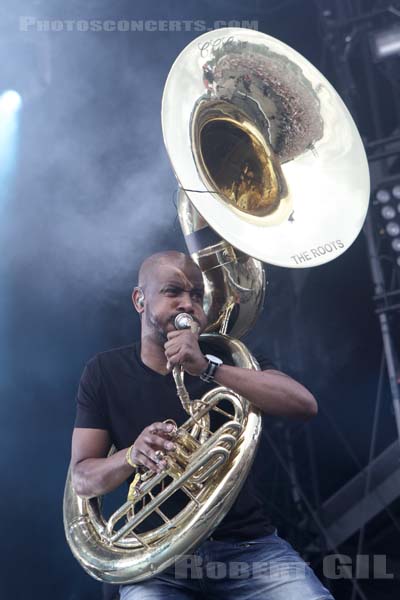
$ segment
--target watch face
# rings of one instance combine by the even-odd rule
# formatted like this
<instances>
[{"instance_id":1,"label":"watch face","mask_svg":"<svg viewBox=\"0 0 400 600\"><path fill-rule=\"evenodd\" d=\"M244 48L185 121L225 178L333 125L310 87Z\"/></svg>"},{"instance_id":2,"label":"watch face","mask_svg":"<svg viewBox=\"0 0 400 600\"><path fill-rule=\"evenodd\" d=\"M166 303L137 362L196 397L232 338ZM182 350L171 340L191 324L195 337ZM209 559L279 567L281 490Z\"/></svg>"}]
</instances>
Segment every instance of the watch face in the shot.
<instances>
[{"instance_id":1,"label":"watch face","mask_svg":"<svg viewBox=\"0 0 400 600\"><path fill-rule=\"evenodd\" d=\"M219 365L223 364L223 361L219 358L215 356L210 354L207 354L205 355L207 359L216 364Z\"/></svg>"}]
</instances>

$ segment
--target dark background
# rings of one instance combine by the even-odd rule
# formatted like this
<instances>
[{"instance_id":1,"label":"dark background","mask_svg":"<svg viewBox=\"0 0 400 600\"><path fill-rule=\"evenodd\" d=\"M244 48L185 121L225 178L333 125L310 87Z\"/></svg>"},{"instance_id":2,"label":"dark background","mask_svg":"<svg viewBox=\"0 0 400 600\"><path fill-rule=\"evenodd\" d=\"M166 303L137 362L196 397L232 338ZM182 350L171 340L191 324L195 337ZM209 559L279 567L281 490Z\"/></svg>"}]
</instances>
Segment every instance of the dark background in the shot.
<instances>
[{"instance_id":1,"label":"dark background","mask_svg":"<svg viewBox=\"0 0 400 600\"><path fill-rule=\"evenodd\" d=\"M5 598L87 600L101 597L101 589L74 560L65 542L62 521L62 495L69 457L77 385L84 363L96 352L131 342L139 336L139 322L131 306L130 296L141 260L152 252L170 248L185 249L174 206L175 181L163 144L159 109L164 83L174 58L198 32L21 32L20 16L54 19L201 19L211 28L216 20L257 20L258 29L287 42L329 75L329 68L317 6L312 0L294 1L166 1L30 2L18 4L4 0L1 9L1 39L0 92L11 87L20 91L24 102L20 115L16 171L0 207L0 293L1 429L0 441L2 534L0 594ZM373 290L363 234L343 256L325 266L299 271L267 267L268 293L264 312L248 341L268 354L280 368L303 381L317 395L321 414L308 426L312 436L322 499L328 497L366 463L382 352L380 333L371 298ZM260 489L270 510L287 483L274 462L266 439L260 452L272 462L268 471L263 460L258 461ZM384 389L377 453L396 437L389 395ZM303 425L294 426L299 473L306 493L311 487ZM290 515L278 514L283 530ZM368 116L361 112L360 119L367 133ZM388 116L387 130L394 125ZM280 426L271 422L271 431Z\"/></svg>"}]
</instances>

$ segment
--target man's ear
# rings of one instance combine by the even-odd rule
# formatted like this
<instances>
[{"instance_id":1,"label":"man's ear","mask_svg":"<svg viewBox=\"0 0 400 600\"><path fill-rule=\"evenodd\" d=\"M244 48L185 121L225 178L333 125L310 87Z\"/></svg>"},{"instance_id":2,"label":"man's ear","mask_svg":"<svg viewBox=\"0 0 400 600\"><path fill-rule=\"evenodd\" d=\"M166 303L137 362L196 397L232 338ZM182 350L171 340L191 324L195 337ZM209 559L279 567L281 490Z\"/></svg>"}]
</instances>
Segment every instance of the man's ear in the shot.
<instances>
[{"instance_id":1,"label":"man's ear","mask_svg":"<svg viewBox=\"0 0 400 600\"><path fill-rule=\"evenodd\" d=\"M143 312L144 308L144 301L145 301L143 289L140 287L136 286L133 291L132 294L132 301L135 308L138 313L140 314Z\"/></svg>"}]
</instances>

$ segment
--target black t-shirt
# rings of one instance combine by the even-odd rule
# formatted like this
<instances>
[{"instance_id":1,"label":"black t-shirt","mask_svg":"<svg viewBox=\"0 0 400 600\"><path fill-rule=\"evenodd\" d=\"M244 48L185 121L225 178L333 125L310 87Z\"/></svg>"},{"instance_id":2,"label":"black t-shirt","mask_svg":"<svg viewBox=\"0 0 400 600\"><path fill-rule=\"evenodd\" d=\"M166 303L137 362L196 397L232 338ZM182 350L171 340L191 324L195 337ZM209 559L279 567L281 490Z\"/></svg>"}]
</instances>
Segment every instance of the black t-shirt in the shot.
<instances>
[{"instance_id":1,"label":"black t-shirt","mask_svg":"<svg viewBox=\"0 0 400 600\"><path fill-rule=\"evenodd\" d=\"M118 450L129 447L136 439L146 426L154 422L172 419L180 426L188 417L177 395L175 383L172 374L162 375L154 371L141 361L140 342L98 354L87 363L80 382L77 398L77 410L75 428L96 428L109 430L112 442ZM212 535L216 539L238 538L245 539L255 538L273 532L269 517L264 512L262 500L257 496L253 480L254 474L251 470L234 504ZM206 384L199 378L185 373L185 384L191 399L199 398L216 384ZM233 364L227 357L216 351L202 345L202 351L221 357L226 364ZM265 358L255 355L262 369L274 368L272 364Z\"/></svg>"}]
</instances>

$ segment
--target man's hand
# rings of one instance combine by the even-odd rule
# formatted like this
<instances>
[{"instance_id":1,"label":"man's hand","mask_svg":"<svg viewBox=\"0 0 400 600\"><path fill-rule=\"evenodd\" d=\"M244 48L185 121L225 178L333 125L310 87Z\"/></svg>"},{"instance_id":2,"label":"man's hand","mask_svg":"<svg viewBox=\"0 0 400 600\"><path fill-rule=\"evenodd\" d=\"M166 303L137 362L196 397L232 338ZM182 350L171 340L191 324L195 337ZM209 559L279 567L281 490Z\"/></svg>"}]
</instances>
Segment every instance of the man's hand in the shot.
<instances>
[{"instance_id":1,"label":"man's hand","mask_svg":"<svg viewBox=\"0 0 400 600\"><path fill-rule=\"evenodd\" d=\"M155 422L144 429L138 437L132 447L130 458L135 464L144 466L155 472L159 472L167 467L167 463L157 453L174 450L176 447L173 440L176 429L174 425L170 423Z\"/></svg>"},{"instance_id":2,"label":"man's hand","mask_svg":"<svg viewBox=\"0 0 400 600\"><path fill-rule=\"evenodd\" d=\"M194 333L189 329L169 332L167 335L168 339L164 346L165 350L165 355L167 359L167 365L170 370L176 366L182 365L185 371L192 375L197 376L204 372L208 365L208 361L202 353L198 343L198 335Z\"/></svg>"}]
</instances>

